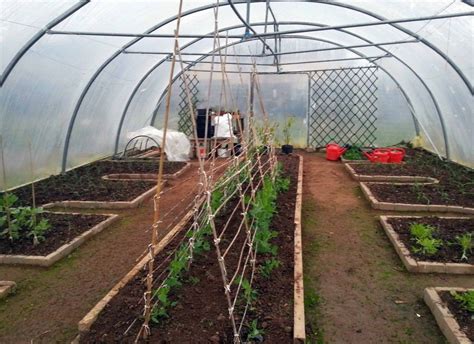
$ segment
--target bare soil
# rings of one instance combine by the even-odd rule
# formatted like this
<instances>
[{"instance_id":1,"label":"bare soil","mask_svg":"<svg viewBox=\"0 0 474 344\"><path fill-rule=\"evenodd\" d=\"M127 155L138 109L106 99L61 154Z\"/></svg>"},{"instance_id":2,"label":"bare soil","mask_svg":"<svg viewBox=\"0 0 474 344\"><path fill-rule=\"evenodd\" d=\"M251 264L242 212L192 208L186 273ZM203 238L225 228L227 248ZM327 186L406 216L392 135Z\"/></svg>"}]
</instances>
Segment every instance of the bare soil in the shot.
<instances>
[{"instance_id":1,"label":"bare soil","mask_svg":"<svg viewBox=\"0 0 474 344\"><path fill-rule=\"evenodd\" d=\"M18 266L0 266L0 279L17 281L17 294L0 301L0 343L62 343L71 342L77 334L77 324L88 311L141 259L151 239L151 227L153 216L153 201L150 200L137 209L111 211L120 215L120 219L106 230L93 237L68 256L49 268ZM168 181L161 198L161 210L166 214L159 232L159 239L163 238L168 232L182 217L187 210L186 206L193 200L197 181L197 164L193 162L191 168L186 170L178 179ZM95 211L87 210L87 214ZM55 210L63 211L62 207Z\"/></svg>"},{"instance_id":2,"label":"bare soil","mask_svg":"<svg viewBox=\"0 0 474 344\"><path fill-rule=\"evenodd\" d=\"M28 238L22 237L13 243L7 238L0 238L0 254L13 255L13 254L26 255L34 255L45 256L53 252L63 245L68 243L84 232L90 229L99 223L107 219L107 216L93 215L56 214L54 213L43 213L37 220L46 219L50 223L51 229L44 234L45 240L34 247L32 238Z\"/></svg>"},{"instance_id":3,"label":"bare soil","mask_svg":"<svg viewBox=\"0 0 474 344\"><path fill-rule=\"evenodd\" d=\"M393 214L372 209L363 196L358 183L351 178L341 163L326 161L323 154L301 152L304 156L303 209L303 231L305 287L305 302L308 343L359 343L363 344L398 343L445 343L444 337L440 331L429 309L423 302L423 291L425 287L444 286L474 287L472 276L454 276L431 274L414 274L407 272L379 223L378 216Z\"/></svg>"},{"instance_id":4,"label":"bare soil","mask_svg":"<svg viewBox=\"0 0 474 344\"><path fill-rule=\"evenodd\" d=\"M228 305L223 289L219 266L212 246L211 252L205 252L194 259L191 267L184 277L186 283L172 294L172 298L178 304L169 311L169 319L152 325L150 342L163 343L233 343L233 333L228 314ZM284 173L291 178L291 185L289 190L280 194L277 200L277 212L272 219L271 228L280 233L271 243L278 245L278 258L282 265L271 273L269 279L257 274L253 286L258 294L257 300L248 314L241 334L245 339L249 321L258 318L259 328L263 328L265 341L269 343L292 343L293 305L294 217L298 168L298 159L294 156L280 156L278 160L283 161ZM80 339L82 343L99 342L109 343L116 342L134 342L142 323L145 271L121 290L101 313L88 334ZM155 282L158 286L163 279L168 268L168 262L174 250L186 236L181 232L155 259L162 266L155 271ZM221 243L225 249L238 231L242 216L237 211L232 217ZM241 249L230 250L224 260L229 274L237 269ZM216 219L216 228L222 228L237 204L236 198L223 211ZM234 244L236 248L241 248L246 236L245 231L240 231ZM240 316L244 310L244 304L238 302L236 307L237 323L240 323ZM257 257L260 263L271 256L262 254ZM250 279L250 269L247 269L245 278Z\"/></svg>"},{"instance_id":5,"label":"bare soil","mask_svg":"<svg viewBox=\"0 0 474 344\"><path fill-rule=\"evenodd\" d=\"M157 173L159 164L155 161L142 161L134 160L118 161L102 160L69 171L64 174L55 175L35 183L36 203L40 205L53 202L57 202L69 200L86 201L130 201L152 188L157 183L152 181L140 181L136 180L130 181L104 180L102 176L115 173ZM31 185L27 185L11 191L19 198L18 204L22 205L32 205L31 192ZM166 162L164 166L164 174L172 174L184 167L185 163L181 162Z\"/></svg>"},{"instance_id":6,"label":"bare soil","mask_svg":"<svg viewBox=\"0 0 474 344\"><path fill-rule=\"evenodd\" d=\"M468 254L468 260L461 260L462 251L461 247L457 242L456 237L461 235L471 233L474 237L474 218L466 219L448 219L436 217L423 217L421 218L390 218L389 222L398 234L400 239L410 251L413 257L420 261L463 263L474 264L474 254ZM439 239L443 241L443 246L439 248L438 252L433 255L427 255L420 252L418 253L413 250L414 242L410 233L410 226L413 222L432 226L436 229L433 234L434 238Z\"/></svg>"},{"instance_id":7,"label":"bare soil","mask_svg":"<svg viewBox=\"0 0 474 344\"><path fill-rule=\"evenodd\" d=\"M447 305L449 310L454 316L459 325L461 330L465 333L470 340L474 342L474 323L473 316L474 318L474 313L470 312L461 306L461 304L452 296L450 292L445 291L440 293L440 296L443 302Z\"/></svg>"}]
</instances>

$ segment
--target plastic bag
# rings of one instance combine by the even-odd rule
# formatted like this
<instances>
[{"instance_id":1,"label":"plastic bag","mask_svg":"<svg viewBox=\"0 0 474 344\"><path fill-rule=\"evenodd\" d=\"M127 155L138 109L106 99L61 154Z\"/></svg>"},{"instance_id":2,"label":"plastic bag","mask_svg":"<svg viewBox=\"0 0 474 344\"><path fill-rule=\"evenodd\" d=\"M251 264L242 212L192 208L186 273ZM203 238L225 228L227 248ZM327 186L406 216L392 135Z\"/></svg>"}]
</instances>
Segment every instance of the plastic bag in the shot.
<instances>
[{"instance_id":1,"label":"plastic bag","mask_svg":"<svg viewBox=\"0 0 474 344\"><path fill-rule=\"evenodd\" d=\"M184 133L168 129L167 132L165 151L168 161L188 161L190 152L191 145L189 139ZM126 137L129 140L141 135L144 135L153 138L161 146L163 138L163 130L161 130L151 126L148 126L132 132L127 133ZM145 137L136 139L139 141L141 140L145 141L148 139L144 138Z\"/></svg>"}]
</instances>

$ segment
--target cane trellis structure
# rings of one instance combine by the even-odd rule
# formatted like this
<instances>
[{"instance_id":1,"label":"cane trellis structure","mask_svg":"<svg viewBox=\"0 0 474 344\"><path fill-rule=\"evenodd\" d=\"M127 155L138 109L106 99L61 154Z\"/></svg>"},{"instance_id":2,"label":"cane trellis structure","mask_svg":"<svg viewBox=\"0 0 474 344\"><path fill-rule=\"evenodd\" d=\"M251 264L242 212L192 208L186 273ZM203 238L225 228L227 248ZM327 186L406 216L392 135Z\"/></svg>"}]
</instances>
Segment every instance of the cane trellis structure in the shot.
<instances>
[{"instance_id":1,"label":"cane trellis structure","mask_svg":"<svg viewBox=\"0 0 474 344\"><path fill-rule=\"evenodd\" d=\"M189 113L189 107L187 99L186 90L186 82L192 99L193 111L195 112L198 99L199 88L198 90L199 81L196 74L183 74L180 79L180 98L178 116L178 130L184 133L189 136L192 134L192 124ZM187 79L185 84L184 78Z\"/></svg>"},{"instance_id":2,"label":"cane trellis structure","mask_svg":"<svg viewBox=\"0 0 474 344\"><path fill-rule=\"evenodd\" d=\"M332 141L341 144L356 144L366 146L373 145L376 139L375 133L377 129L376 125L377 77L378 67L331 70L316 71L310 74L308 137L309 147L323 147Z\"/></svg>"}]
</instances>

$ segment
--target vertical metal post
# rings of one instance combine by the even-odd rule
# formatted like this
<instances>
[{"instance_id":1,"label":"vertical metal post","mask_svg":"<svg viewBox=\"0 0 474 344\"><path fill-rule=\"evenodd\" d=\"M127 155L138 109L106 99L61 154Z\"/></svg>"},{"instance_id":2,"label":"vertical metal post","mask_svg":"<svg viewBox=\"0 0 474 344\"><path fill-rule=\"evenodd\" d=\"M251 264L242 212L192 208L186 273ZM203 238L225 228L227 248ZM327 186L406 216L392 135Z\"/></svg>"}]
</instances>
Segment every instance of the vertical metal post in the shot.
<instances>
[{"instance_id":1,"label":"vertical metal post","mask_svg":"<svg viewBox=\"0 0 474 344\"><path fill-rule=\"evenodd\" d=\"M307 115L306 119L307 119L306 123L307 127L307 141L306 148L310 148L310 121L311 101L311 77L312 79L311 72L309 73L307 73L308 80L307 84L308 88L307 101Z\"/></svg>"},{"instance_id":2,"label":"vertical metal post","mask_svg":"<svg viewBox=\"0 0 474 344\"><path fill-rule=\"evenodd\" d=\"M246 22L249 23L250 23L250 12L251 0L247 0L246 15ZM249 37L250 35L250 28L248 27L246 27L245 34L245 38Z\"/></svg>"}]
</instances>

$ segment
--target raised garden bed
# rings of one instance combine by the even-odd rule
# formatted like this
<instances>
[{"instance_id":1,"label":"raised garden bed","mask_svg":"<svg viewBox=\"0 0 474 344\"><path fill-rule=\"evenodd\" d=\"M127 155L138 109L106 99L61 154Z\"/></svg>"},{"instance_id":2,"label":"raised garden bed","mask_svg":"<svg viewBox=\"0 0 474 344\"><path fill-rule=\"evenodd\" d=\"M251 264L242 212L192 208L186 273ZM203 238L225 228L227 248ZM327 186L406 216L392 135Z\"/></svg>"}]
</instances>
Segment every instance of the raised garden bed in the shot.
<instances>
[{"instance_id":1,"label":"raised garden bed","mask_svg":"<svg viewBox=\"0 0 474 344\"><path fill-rule=\"evenodd\" d=\"M286 175L291 178L290 189L279 194L277 201L277 210L271 221L271 228L279 232L278 236L272 239L272 244L278 247L278 258L280 265L267 278L257 275L251 287L259 294L254 304L246 315L249 322L255 320L263 331L264 340L269 343L289 343L295 340L304 340L304 324L300 226L302 167L297 157L291 156L281 157ZM169 296L177 304L168 310L169 318L152 325L150 342L190 343L233 342L233 334L218 264L213 248L211 251L196 256L191 266L182 279L183 285ZM148 262L146 257L102 300L94 308L79 324L80 342L127 342L134 341L142 323L144 282L146 272L141 268ZM188 228L191 222L185 219L173 230L175 237L167 235L154 259L160 266L155 272L155 280L161 280L171 257L186 235L183 228ZM238 225L242 216L239 211L232 215L233 205L237 204L234 199L216 219L216 225L220 226L230 219L230 223L221 242L226 245L236 233L236 247L242 244L245 238L244 230L239 234ZM240 250L230 250L225 260L231 271L239 259ZM260 253L257 259L257 270L260 270L269 253ZM250 329L245 326L242 330L244 339Z\"/></svg>"},{"instance_id":2,"label":"raised garden bed","mask_svg":"<svg viewBox=\"0 0 474 344\"><path fill-rule=\"evenodd\" d=\"M6 297L15 291L16 287L16 283L12 281L1 281L0 279L0 300Z\"/></svg>"},{"instance_id":3,"label":"raised garden bed","mask_svg":"<svg viewBox=\"0 0 474 344\"><path fill-rule=\"evenodd\" d=\"M449 198L443 198L440 193L440 189L435 185L408 184L396 183L372 183L360 182L363 193L369 201L374 209L401 211L418 211L441 212L452 212L470 214L474 214L474 205L470 196L459 195L455 193L450 194ZM418 194L413 188L424 188Z\"/></svg>"},{"instance_id":4,"label":"raised garden bed","mask_svg":"<svg viewBox=\"0 0 474 344\"><path fill-rule=\"evenodd\" d=\"M415 183L430 184L434 184L438 183L438 180L434 178L423 176L412 175L396 174L379 174L381 175L367 173L365 168L361 168L361 166L369 168L367 170L371 170L370 167L375 165L366 165L358 163L346 164L348 163L344 164L346 169L351 175L353 179L358 181L373 182L381 182L385 181L398 182L406 182Z\"/></svg>"},{"instance_id":5,"label":"raised garden bed","mask_svg":"<svg viewBox=\"0 0 474 344\"><path fill-rule=\"evenodd\" d=\"M408 271L414 272L429 273L470 274L474 274L474 249L467 250L465 258L463 256L463 250L458 238L460 238L464 235L471 235L474 242L474 219L470 218L452 217L426 217L404 216L381 216L380 220L385 232L394 246L397 252ZM425 248L416 241L416 237L411 232L413 224L421 224L425 228L432 229L433 234L431 237L435 240L429 240L425 245L429 250L433 241L436 240L438 246L431 252L421 249Z\"/></svg>"},{"instance_id":6,"label":"raised garden bed","mask_svg":"<svg viewBox=\"0 0 474 344\"><path fill-rule=\"evenodd\" d=\"M118 219L118 215L104 214L83 214L75 213L43 212L38 220L45 219L50 223L51 229L44 234L44 241L34 246L31 238L22 237L12 243L7 237L0 239L0 264L21 264L30 265L49 266L66 256L88 239L97 234L112 224Z\"/></svg>"},{"instance_id":7,"label":"raised garden bed","mask_svg":"<svg viewBox=\"0 0 474 344\"><path fill-rule=\"evenodd\" d=\"M54 206L77 207L122 208L136 207L154 194L156 181L150 180L104 180L103 176L114 174L125 174L156 173L158 169L157 162L141 161L116 161L102 160L75 169L62 174L49 177L35 183L36 204L42 205L46 208ZM19 197L19 205L31 205L31 185L26 185L9 191ZM164 166L164 174L178 173L187 164L179 162L166 162Z\"/></svg>"},{"instance_id":8,"label":"raised garden bed","mask_svg":"<svg viewBox=\"0 0 474 344\"><path fill-rule=\"evenodd\" d=\"M379 183L365 184L371 195L380 203L407 205L398 209L390 209L385 206L383 208L379 205L378 209L395 210L425 210L446 211L442 206L451 206L459 208L474 208L474 171L470 169L451 162L442 161L436 156L424 150L414 149L408 151L407 164L397 165L372 164L368 165L350 165L351 169L359 176L363 175L366 181L383 180L383 176L393 181L409 182L411 183ZM438 183L425 184L430 182L433 177ZM461 209L461 212L470 212ZM412 180L416 176L418 180Z\"/></svg>"},{"instance_id":9,"label":"raised garden bed","mask_svg":"<svg viewBox=\"0 0 474 344\"><path fill-rule=\"evenodd\" d=\"M450 344L470 344L474 342L474 322L472 318L474 314L465 309L460 302L456 300L452 293L462 294L468 291L473 291L473 289L442 287L438 287L434 288L426 288L424 292L424 300L432 312L440 328Z\"/></svg>"}]
</instances>

